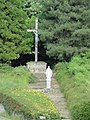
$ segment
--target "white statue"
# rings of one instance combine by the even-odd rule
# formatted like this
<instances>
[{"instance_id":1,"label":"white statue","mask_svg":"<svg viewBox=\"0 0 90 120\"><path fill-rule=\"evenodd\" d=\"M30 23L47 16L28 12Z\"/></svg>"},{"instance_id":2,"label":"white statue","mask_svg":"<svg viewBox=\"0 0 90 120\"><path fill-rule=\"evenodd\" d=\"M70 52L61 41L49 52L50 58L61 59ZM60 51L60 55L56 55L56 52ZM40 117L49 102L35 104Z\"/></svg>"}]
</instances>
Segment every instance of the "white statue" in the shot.
<instances>
[{"instance_id":1,"label":"white statue","mask_svg":"<svg viewBox=\"0 0 90 120\"><path fill-rule=\"evenodd\" d=\"M51 89L49 88L51 88L51 83L52 71L50 68L50 66L48 66L47 70L46 68L46 72L45 75L46 73L46 78L47 88Z\"/></svg>"}]
</instances>

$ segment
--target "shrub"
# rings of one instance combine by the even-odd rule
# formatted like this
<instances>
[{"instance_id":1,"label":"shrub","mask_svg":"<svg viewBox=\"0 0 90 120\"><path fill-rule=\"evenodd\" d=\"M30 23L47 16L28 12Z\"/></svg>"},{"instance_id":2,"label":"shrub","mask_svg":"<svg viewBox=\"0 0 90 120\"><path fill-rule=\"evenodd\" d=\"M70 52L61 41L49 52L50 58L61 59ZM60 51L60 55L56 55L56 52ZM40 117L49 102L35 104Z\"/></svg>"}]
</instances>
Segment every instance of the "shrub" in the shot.
<instances>
[{"instance_id":1,"label":"shrub","mask_svg":"<svg viewBox=\"0 0 90 120\"><path fill-rule=\"evenodd\" d=\"M16 76L20 78L20 77L25 80L28 82L26 83L30 83L35 82L35 76L34 78L33 74L31 74L27 68L25 67L27 66L18 66L20 67L15 67L11 73L12 76Z\"/></svg>"},{"instance_id":2,"label":"shrub","mask_svg":"<svg viewBox=\"0 0 90 120\"><path fill-rule=\"evenodd\" d=\"M61 89L63 92L67 100L67 102L70 112L71 112L72 120L90 120L90 68L89 70L90 66L90 61L89 63L90 57L87 58L86 56L82 57L82 60L79 55L77 58L77 55L75 59L75 56L71 61L70 63L59 63L55 66L56 76L57 79L59 84L60 84L61 88Z\"/></svg>"},{"instance_id":3,"label":"shrub","mask_svg":"<svg viewBox=\"0 0 90 120\"><path fill-rule=\"evenodd\" d=\"M90 100L89 102L85 102L78 104L76 104L76 105L72 107L72 112L73 120L90 120Z\"/></svg>"},{"instance_id":4,"label":"shrub","mask_svg":"<svg viewBox=\"0 0 90 120\"><path fill-rule=\"evenodd\" d=\"M0 73L6 73L7 71L7 73L12 71L13 67L12 67L7 64L0 64Z\"/></svg>"},{"instance_id":5,"label":"shrub","mask_svg":"<svg viewBox=\"0 0 90 120\"><path fill-rule=\"evenodd\" d=\"M21 88L19 89L23 88L26 88L29 82L30 83L35 82L35 78L28 70L25 66L21 66L14 68L7 65L3 65L5 64L1 65L0 72L0 87L1 85L0 90L2 90L2 92L8 89L12 89Z\"/></svg>"}]
</instances>

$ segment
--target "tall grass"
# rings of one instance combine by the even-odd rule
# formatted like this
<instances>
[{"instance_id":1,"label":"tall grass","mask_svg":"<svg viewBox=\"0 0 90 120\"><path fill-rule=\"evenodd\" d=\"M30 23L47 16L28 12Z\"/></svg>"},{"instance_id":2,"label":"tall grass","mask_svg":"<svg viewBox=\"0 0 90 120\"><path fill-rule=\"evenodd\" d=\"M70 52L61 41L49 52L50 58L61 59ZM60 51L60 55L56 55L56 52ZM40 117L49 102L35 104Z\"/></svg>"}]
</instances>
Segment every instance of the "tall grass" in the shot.
<instances>
[{"instance_id":1,"label":"tall grass","mask_svg":"<svg viewBox=\"0 0 90 120\"><path fill-rule=\"evenodd\" d=\"M9 114L5 112L6 113L0 113L0 118L3 120L3 119L6 120L21 120L23 119L18 116L9 115Z\"/></svg>"},{"instance_id":2,"label":"tall grass","mask_svg":"<svg viewBox=\"0 0 90 120\"><path fill-rule=\"evenodd\" d=\"M29 72L25 66L21 66L19 67L13 68L7 65L0 65L0 98L0 102L2 102L6 110L9 114L10 116L8 117L13 117L12 115L17 115L22 117L22 119L29 120L37 120L41 119L38 117L43 116L45 116L47 120L57 119L61 120L60 119L59 113L51 100L44 94L43 93L31 90L28 89L28 84L35 81L35 77ZM14 119L13 120L16 118L14 116Z\"/></svg>"},{"instance_id":3,"label":"tall grass","mask_svg":"<svg viewBox=\"0 0 90 120\"><path fill-rule=\"evenodd\" d=\"M61 63L57 64L55 68L56 72L56 77L61 87L61 89L64 93L65 96L67 100L68 106L71 112L72 120L90 120L90 57L85 55L86 56L81 56L83 57L77 56L73 57L73 58L70 63Z\"/></svg>"},{"instance_id":4,"label":"tall grass","mask_svg":"<svg viewBox=\"0 0 90 120\"><path fill-rule=\"evenodd\" d=\"M5 67L5 66L1 69L0 70L0 84L1 88L0 86L0 91L5 92L3 91L7 92L5 91L10 90L18 88L18 89L21 88L19 89L27 87L27 81L29 78L30 77L26 75L22 75L24 74L22 73L23 74L19 73L19 70L17 75L15 72L17 71L13 68Z\"/></svg>"}]
</instances>

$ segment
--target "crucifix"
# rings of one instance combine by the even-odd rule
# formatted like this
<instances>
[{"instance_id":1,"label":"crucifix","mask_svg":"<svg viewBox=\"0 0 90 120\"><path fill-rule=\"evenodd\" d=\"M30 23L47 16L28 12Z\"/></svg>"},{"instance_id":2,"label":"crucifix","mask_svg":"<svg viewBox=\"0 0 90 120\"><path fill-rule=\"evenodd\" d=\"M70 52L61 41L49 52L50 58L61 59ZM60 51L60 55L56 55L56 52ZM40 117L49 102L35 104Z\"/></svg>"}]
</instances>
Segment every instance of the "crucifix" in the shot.
<instances>
[{"instance_id":1,"label":"crucifix","mask_svg":"<svg viewBox=\"0 0 90 120\"><path fill-rule=\"evenodd\" d=\"M35 62L39 61L38 60L38 40L39 42L38 35L38 18L36 18L35 25L35 29L27 29L27 32L33 32L35 35Z\"/></svg>"}]
</instances>

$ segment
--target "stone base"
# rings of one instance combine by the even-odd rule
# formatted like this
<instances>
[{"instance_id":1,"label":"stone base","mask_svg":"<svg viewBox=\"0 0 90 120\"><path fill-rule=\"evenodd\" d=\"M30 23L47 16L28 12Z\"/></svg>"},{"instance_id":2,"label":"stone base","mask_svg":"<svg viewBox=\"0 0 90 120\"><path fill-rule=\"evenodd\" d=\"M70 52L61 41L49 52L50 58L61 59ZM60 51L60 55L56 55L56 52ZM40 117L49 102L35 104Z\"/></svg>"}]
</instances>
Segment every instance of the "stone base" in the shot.
<instances>
[{"instance_id":1,"label":"stone base","mask_svg":"<svg viewBox=\"0 0 90 120\"><path fill-rule=\"evenodd\" d=\"M45 73L46 69L46 67L47 63L41 61L37 62L34 62L32 61L27 63L27 67L31 72L32 73Z\"/></svg>"}]
</instances>

